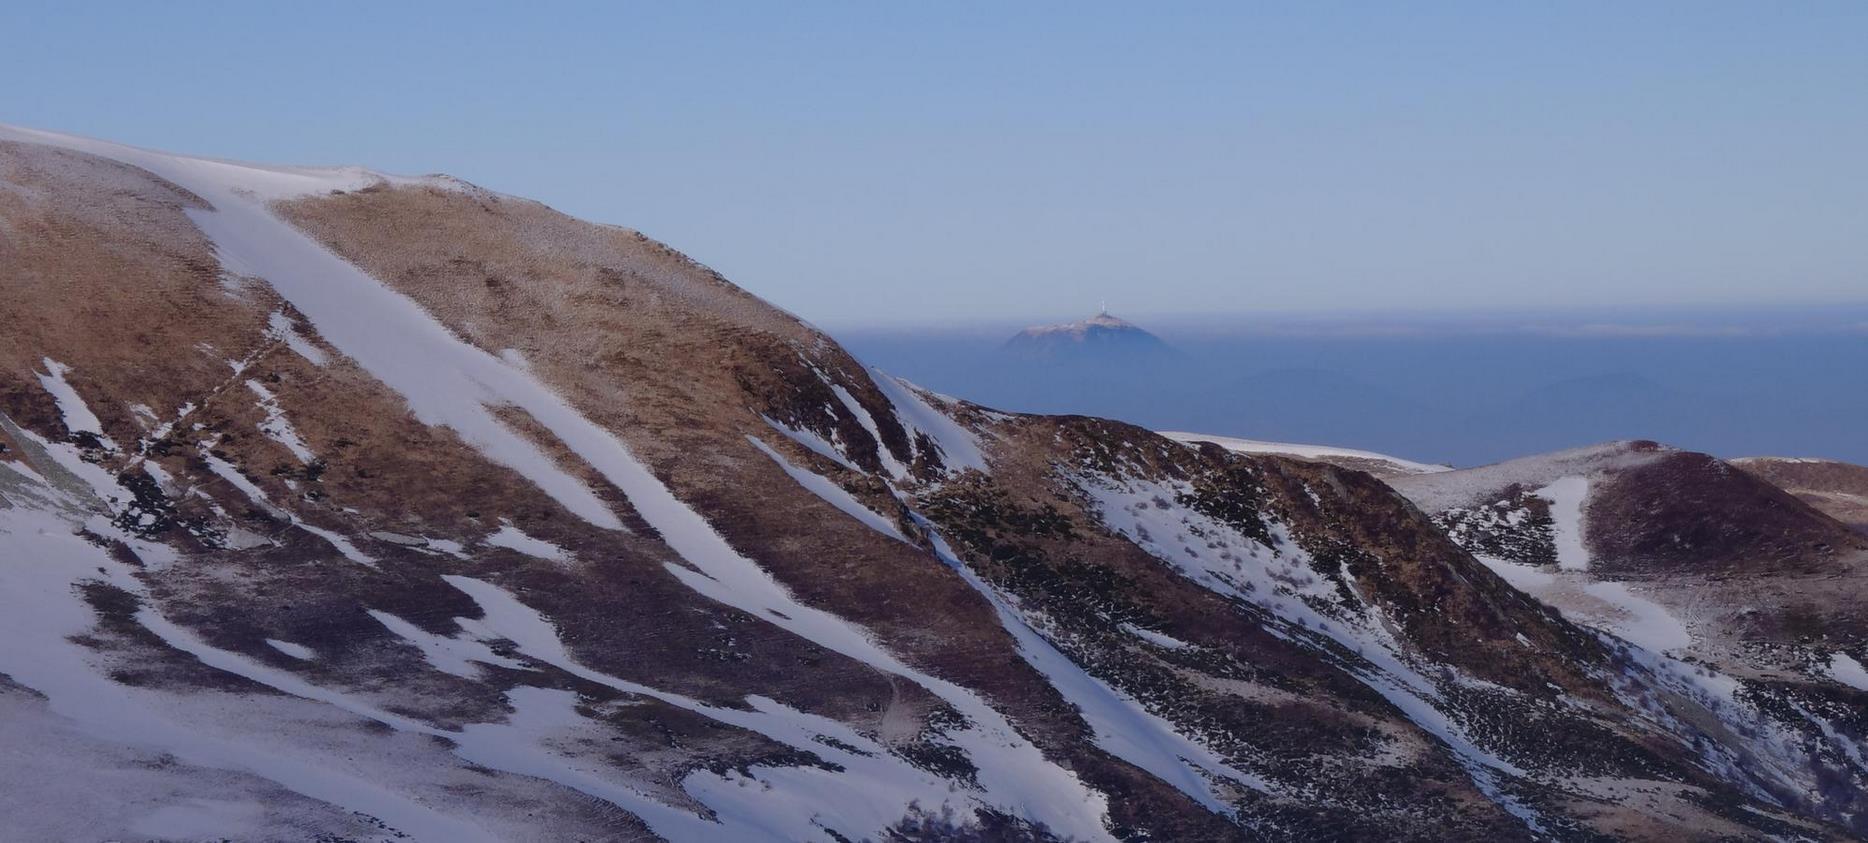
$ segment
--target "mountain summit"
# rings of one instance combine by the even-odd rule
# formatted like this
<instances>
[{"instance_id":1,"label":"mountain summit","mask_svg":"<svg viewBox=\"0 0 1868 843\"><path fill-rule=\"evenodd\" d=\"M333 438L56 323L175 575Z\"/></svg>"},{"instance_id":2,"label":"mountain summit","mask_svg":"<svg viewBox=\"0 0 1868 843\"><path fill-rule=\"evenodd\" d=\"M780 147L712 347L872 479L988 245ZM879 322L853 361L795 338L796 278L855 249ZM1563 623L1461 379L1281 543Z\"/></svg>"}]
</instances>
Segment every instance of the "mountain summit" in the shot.
<instances>
[{"instance_id":1,"label":"mountain summit","mask_svg":"<svg viewBox=\"0 0 1868 843\"><path fill-rule=\"evenodd\" d=\"M1170 353L1172 348L1155 335L1128 321L1112 315L1104 308L1096 316L1072 322L1029 327L1013 336L1005 345L1006 350L1034 356L1071 356L1152 357Z\"/></svg>"}]
</instances>

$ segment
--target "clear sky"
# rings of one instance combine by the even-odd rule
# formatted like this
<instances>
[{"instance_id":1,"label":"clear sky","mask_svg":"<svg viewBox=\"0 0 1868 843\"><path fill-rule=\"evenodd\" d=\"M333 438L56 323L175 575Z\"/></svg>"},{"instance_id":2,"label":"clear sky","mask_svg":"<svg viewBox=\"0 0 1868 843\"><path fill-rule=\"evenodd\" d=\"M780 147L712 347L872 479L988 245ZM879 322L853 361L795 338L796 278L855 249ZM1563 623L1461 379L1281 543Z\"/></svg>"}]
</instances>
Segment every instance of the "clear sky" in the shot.
<instances>
[{"instance_id":1,"label":"clear sky","mask_svg":"<svg viewBox=\"0 0 1868 843\"><path fill-rule=\"evenodd\" d=\"M1135 316L1292 310L1798 305L1868 301L1868 2L1827 3L779 3L37 3L0 4L0 120L172 150L280 163L358 163L396 172L443 172L664 239L767 298L825 325L1084 315L1106 298L1112 311Z\"/></svg>"}]
</instances>

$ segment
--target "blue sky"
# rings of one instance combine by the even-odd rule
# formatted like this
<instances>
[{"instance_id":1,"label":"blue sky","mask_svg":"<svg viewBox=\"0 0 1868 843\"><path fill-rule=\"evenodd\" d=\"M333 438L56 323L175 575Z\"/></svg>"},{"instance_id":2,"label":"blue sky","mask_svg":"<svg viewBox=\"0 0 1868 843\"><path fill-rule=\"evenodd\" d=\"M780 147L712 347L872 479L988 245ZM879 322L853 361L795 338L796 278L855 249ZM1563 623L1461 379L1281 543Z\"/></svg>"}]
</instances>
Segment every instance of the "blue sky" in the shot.
<instances>
[{"instance_id":1,"label":"blue sky","mask_svg":"<svg viewBox=\"0 0 1868 843\"><path fill-rule=\"evenodd\" d=\"M201 154L288 163L359 163L396 172L441 171L663 239L776 302L825 325L1076 316L1107 298L1112 311L1139 316L1262 312L1803 306L1868 300L1868 3L1092 4L840 3L498 4L8 3L0 9L1 121Z\"/></svg>"}]
</instances>

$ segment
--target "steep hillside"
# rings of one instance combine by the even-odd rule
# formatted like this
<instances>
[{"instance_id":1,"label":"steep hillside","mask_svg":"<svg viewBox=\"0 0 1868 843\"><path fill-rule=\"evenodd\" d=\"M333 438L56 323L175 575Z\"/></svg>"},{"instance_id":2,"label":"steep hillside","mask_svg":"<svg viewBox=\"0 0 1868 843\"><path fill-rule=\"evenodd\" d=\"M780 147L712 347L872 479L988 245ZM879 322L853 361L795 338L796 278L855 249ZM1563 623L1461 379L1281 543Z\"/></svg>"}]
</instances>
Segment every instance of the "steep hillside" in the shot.
<instances>
[{"instance_id":1,"label":"steep hillside","mask_svg":"<svg viewBox=\"0 0 1868 843\"><path fill-rule=\"evenodd\" d=\"M1624 632L1674 640L1663 649L1685 649L1689 640L1706 656L1763 642L1794 643L1805 636L1800 627L1814 620L1852 638L1859 628L1854 604L1868 559L1868 540L1774 485L1709 456L1642 442L1627 441L1460 471L1390 478L1394 486L1442 523L1456 540L1485 559L1507 564L1522 577L1535 570L1602 583L1622 583L1662 601L1672 613L1631 603L1610 613L1627 615Z\"/></svg>"},{"instance_id":2,"label":"steep hillside","mask_svg":"<svg viewBox=\"0 0 1868 843\"><path fill-rule=\"evenodd\" d=\"M1868 654L1868 628L1859 609L1868 593L1868 539L1760 477L1708 456L1643 442L1624 442L1440 474L1391 478L1390 482L1434 516L1452 538L1505 578L1573 620L1653 652L1683 659L1719 676L1734 698L1756 706L1789 729L1824 720L1858 736L1868 696L1868 677L1859 667ZM1833 771L1861 770L1861 758L1852 742L1829 756ZM1852 772L1825 786L1859 804L1861 782Z\"/></svg>"},{"instance_id":3,"label":"steep hillside","mask_svg":"<svg viewBox=\"0 0 1868 843\"><path fill-rule=\"evenodd\" d=\"M1868 467L1830 460L1800 458L1759 457L1733 460L1732 464L1746 472L1786 490L1816 509L1862 532L1868 532Z\"/></svg>"},{"instance_id":4,"label":"steep hillside","mask_svg":"<svg viewBox=\"0 0 1868 843\"><path fill-rule=\"evenodd\" d=\"M1372 476L1316 462L1188 445L1102 419L1008 415L930 393L866 368L827 337L655 241L451 180L209 162L31 131L0 129L0 437L0 731L0 837L11 839L690 840L1845 839L1862 808L1860 714L1823 707L1795 722L1703 669L1597 633L1531 598ZM1782 570L1842 572L1850 558L1841 546Z\"/></svg>"}]
</instances>

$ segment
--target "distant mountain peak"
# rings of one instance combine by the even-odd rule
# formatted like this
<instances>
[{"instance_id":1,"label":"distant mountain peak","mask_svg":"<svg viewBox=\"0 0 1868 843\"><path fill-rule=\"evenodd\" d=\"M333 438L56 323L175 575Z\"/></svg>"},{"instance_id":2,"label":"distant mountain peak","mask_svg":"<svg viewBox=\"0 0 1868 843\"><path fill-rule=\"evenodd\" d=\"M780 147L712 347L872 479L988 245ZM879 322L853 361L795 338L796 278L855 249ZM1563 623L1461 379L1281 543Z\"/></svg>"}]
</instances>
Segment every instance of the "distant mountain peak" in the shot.
<instances>
[{"instance_id":1,"label":"distant mountain peak","mask_svg":"<svg viewBox=\"0 0 1868 843\"><path fill-rule=\"evenodd\" d=\"M1105 306L1094 316L1071 322L1031 326L1013 336L1005 345L1007 350L1043 355L1081 353L1087 351L1110 354L1158 355L1172 349L1160 338L1135 324L1109 313Z\"/></svg>"}]
</instances>

